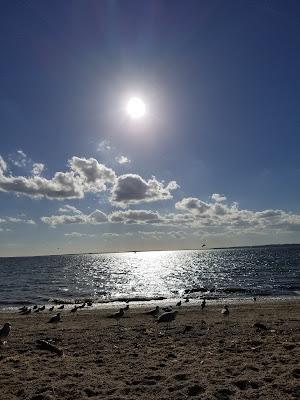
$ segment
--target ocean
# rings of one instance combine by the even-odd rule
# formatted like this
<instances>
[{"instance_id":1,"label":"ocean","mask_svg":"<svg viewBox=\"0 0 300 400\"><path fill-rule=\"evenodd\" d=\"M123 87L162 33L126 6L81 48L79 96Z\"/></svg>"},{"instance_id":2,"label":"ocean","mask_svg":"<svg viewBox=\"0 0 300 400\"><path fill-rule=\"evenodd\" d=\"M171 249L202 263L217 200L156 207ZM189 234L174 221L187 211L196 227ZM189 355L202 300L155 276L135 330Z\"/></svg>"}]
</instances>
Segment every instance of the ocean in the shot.
<instances>
[{"instance_id":1,"label":"ocean","mask_svg":"<svg viewBox=\"0 0 300 400\"><path fill-rule=\"evenodd\" d=\"M291 246L271 246L251 248L220 249L184 251L161 251L100 254L86 254L6 258L0 258L0 308L18 307L21 305L82 302L87 299L100 304L128 299L139 302L156 299L175 299L186 297L197 299L204 297L211 299L244 298L255 296L270 296L275 297L300 296L300 244Z\"/></svg>"}]
</instances>

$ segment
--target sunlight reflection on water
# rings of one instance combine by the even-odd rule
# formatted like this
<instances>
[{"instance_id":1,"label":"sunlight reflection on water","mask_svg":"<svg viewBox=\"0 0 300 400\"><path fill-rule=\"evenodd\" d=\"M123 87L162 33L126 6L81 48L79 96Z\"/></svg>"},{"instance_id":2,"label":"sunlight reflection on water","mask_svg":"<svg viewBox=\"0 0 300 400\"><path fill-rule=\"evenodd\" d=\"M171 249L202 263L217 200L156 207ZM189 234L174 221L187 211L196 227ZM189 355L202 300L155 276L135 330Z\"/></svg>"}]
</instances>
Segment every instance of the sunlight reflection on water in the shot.
<instances>
[{"instance_id":1,"label":"sunlight reflection on water","mask_svg":"<svg viewBox=\"0 0 300 400\"><path fill-rule=\"evenodd\" d=\"M279 247L277 248L233 249L222 250L145 252L112 254L92 254L0 259L0 304L12 304L18 301L26 300L34 302L41 302L46 301L50 298L59 298L66 299L90 297L104 299L112 299L120 297L177 297L182 295L186 289L205 288L210 289L209 296L223 296L229 293L237 295L251 295L252 291L263 290L268 291L274 295L278 294L283 295L300 289L300 247ZM230 292L231 288L237 288L242 290ZM203 292L195 292L194 296L199 296Z\"/></svg>"}]
</instances>

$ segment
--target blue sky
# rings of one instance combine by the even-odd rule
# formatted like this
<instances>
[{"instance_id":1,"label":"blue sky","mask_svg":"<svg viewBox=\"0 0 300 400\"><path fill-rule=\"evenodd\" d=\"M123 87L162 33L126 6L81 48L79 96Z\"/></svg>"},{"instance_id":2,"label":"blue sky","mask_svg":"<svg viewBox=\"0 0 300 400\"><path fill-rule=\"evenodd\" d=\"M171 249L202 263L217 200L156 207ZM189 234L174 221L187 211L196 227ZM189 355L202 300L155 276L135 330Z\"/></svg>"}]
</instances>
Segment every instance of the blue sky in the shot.
<instances>
[{"instance_id":1,"label":"blue sky","mask_svg":"<svg viewBox=\"0 0 300 400\"><path fill-rule=\"evenodd\" d=\"M24 2L2 1L0 21L0 119L1 123L0 170L0 255L23 255L106 250L198 248L204 242L210 247L217 246L296 242L300 239L299 133L300 119L300 6L298 1L127 1L39 1ZM146 117L132 121L124 107L131 96L141 97L146 106Z\"/></svg>"}]
</instances>

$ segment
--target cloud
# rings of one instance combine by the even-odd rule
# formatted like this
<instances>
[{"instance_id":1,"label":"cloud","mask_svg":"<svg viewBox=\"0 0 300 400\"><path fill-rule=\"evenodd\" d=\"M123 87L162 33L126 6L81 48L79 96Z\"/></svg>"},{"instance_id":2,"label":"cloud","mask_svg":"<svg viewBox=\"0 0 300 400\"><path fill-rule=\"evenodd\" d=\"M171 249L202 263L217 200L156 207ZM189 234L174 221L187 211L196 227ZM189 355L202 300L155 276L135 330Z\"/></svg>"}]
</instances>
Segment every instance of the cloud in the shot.
<instances>
[{"instance_id":1,"label":"cloud","mask_svg":"<svg viewBox=\"0 0 300 400\"><path fill-rule=\"evenodd\" d=\"M217 194L219 193L216 193L212 194L211 198L216 202L223 202L227 200L227 198L223 195Z\"/></svg>"},{"instance_id":2,"label":"cloud","mask_svg":"<svg viewBox=\"0 0 300 400\"><path fill-rule=\"evenodd\" d=\"M105 140L101 141L98 145L97 151L102 152L109 151L111 150L111 146L109 141L108 140Z\"/></svg>"},{"instance_id":3,"label":"cloud","mask_svg":"<svg viewBox=\"0 0 300 400\"><path fill-rule=\"evenodd\" d=\"M60 207L58 211L61 213L67 213L78 214L82 214L82 212L75 207L70 205L65 205L62 207Z\"/></svg>"},{"instance_id":4,"label":"cloud","mask_svg":"<svg viewBox=\"0 0 300 400\"><path fill-rule=\"evenodd\" d=\"M206 203L199 199L195 198L185 198L175 204L176 209L185 212L184 217L185 219L189 214L193 219L188 221L188 225L204 229L219 228L217 229L226 231L240 230L241 232L252 231L275 230L300 231L300 215L287 212L283 210L270 210L256 211L241 209L237 203L228 204L212 203Z\"/></svg>"},{"instance_id":5,"label":"cloud","mask_svg":"<svg viewBox=\"0 0 300 400\"><path fill-rule=\"evenodd\" d=\"M103 223L107 222L107 215L101 211L97 209L90 214L79 213L81 214L65 215L67 214L41 217L41 221L53 227L64 224L90 224L94 225Z\"/></svg>"},{"instance_id":6,"label":"cloud","mask_svg":"<svg viewBox=\"0 0 300 400\"><path fill-rule=\"evenodd\" d=\"M87 159L73 156L68 163L70 170L66 172L56 172L51 180L37 175L28 177L22 176L5 175L7 168L3 159L0 160L0 191L11 192L35 198L40 198L44 197L50 199L64 200L65 199L83 198L86 192L101 192L107 189L106 184L111 184L116 180L115 172L111 169L102 164L98 163L97 159L91 158Z\"/></svg>"},{"instance_id":7,"label":"cloud","mask_svg":"<svg viewBox=\"0 0 300 400\"><path fill-rule=\"evenodd\" d=\"M159 213L155 211L147 210L129 210L125 211L116 211L110 214L109 217L109 222L128 224L148 224L159 223L161 220Z\"/></svg>"},{"instance_id":8,"label":"cloud","mask_svg":"<svg viewBox=\"0 0 300 400\"><path fill-rule=\"evenodd\" d=\"M28 159L26 154L21 150L17 150L17 152L9 157L10 162L14 165L21 168L26 166L28 162Z\"/></svg>"},{"instance_id":9,"label":"cloud","mask_svg":"<svg viewBox=\"0 0 300 400\"><path fill-rule=\"evenodd\" d=\"M74 238L92 238L97 236L94 234L89 234L76 232L73 232L69 233L65 233L64 236Z\"/></svg>"},{"instance_id":10,"label":"cloud","mask_svg":"<svg viewBox=\"0 0 300 400\"><path fill-rule=\"evenodd\" d=\"M131 162L131 160L127 157L122 155L120 156L115 157L115 160L120 164L126 164Z\"/></svg>"},{"instance_id":11,"label":"cloud","mask_svg":"<svg viewBox=\"0 0 300 400\"><path fill-rule=\"evenodd\" d=\"M30 219L26 219L17 217L6 217L8 216L0 218L0 223L7 224L11 224L11 223L15 224L22 223L30 225L34 225L36 224L34 220Z\"/></svg>"},{"instance_id":12,"label":"cloud","mask_svg":"<svg viewBox=\"0 0 300 400\"><path fill-rule=\"evenodd\" d=\"M112 189L112 195L111 200L113 204L123 207L127 207L130 204L135 204L143 202L150 202L154 201L171 199L173 197L171 192L179 187L175 181L172 181L165 185L164 182L157 181L155 177L153 177L147 181L137 174L126 174L118 177Z\"/></svg>"},{"instance_id":13,"label":"cloud","mask_svg":"<svg viewBox=\"0 0 300 400\"><path fill-rule=\"evenodd\" d=\"M46 166L42 163L34 163L32 167L32 171L31 171L33 175L37 176L41 175L41 174L43 171L45 167Z\"/></svg>"},{"instance_id":14,"label":"cloud","mask_svg":"<svg viewBox=\"0 0 300 400\"><path fill-rule=\"evenodd\" d=\"M7 165L3 158L2 157L1 155L0 157L0 174L3 174L7 169Z\"/></svg>"}]
</instances>

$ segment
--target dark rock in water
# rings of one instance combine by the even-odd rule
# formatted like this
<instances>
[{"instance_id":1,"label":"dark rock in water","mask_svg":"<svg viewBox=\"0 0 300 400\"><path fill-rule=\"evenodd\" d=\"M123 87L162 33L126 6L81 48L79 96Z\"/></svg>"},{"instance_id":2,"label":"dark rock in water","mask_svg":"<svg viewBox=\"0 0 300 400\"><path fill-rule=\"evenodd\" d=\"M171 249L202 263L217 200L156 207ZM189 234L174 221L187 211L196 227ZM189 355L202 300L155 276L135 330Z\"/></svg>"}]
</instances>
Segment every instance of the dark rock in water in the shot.
<instances>
[{"instance_id":1,"label":"dark rock in water","mask_svg":"<svg viewBox=\"0 0 300 400\"><path fill-rule=\"evenodd\" d=\"M188 393L187 391L188 396L196 396L204 392L205 390L204 388L197 384L194 385L188 388Z\"/></svg>"}]
</instances>

